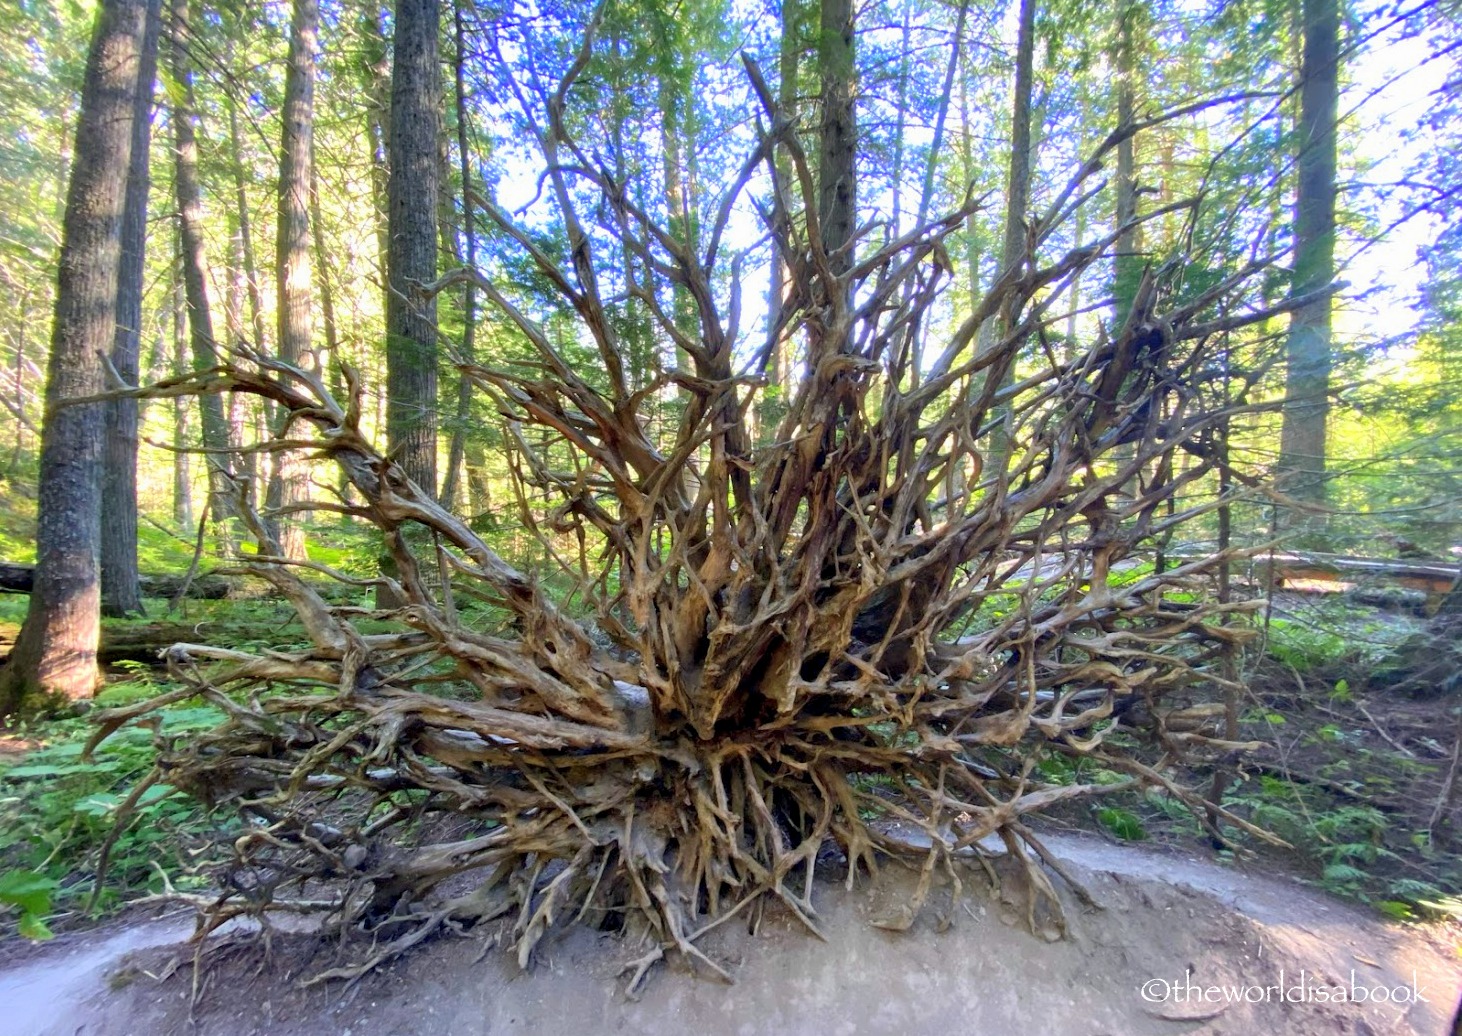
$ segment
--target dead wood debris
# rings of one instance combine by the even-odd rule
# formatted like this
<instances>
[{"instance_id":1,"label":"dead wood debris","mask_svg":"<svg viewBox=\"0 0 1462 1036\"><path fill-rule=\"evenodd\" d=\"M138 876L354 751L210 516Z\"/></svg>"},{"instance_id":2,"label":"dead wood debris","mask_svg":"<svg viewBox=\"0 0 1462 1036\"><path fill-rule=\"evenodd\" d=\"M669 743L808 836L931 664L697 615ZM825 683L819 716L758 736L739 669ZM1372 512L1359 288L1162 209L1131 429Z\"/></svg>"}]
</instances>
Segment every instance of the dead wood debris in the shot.
<instances>
[{"instance_id":1,"label":"dead wood debris","mask_svg":"<svg viewBox=\"0 0 1462 1036\"><path fill-rule=\"evenodd\" d=\"M1023 866L1035 899L1056 906L1026 815L1109 787L1045 782L1035 764L1047 755L1083 756L1203 807L1202 799L1123 747L1121 736L1147 738L1164 762L1243 749L1162 702L1192 687L1222 688L1221 654L1246 636L1243 602L1218 604L1204 579L1234 552L1120 580L1126 558L1222 500L1187 492L1219 463L1213 440L1224 421L1259 408L1246 395L1265 375L1261 357L1240 371L1227 364L1228 335L1305 300L1247 310L1243 289L1271 263L1258 260L1211 288L1183 293L1175 274L1149 271L1125 322L1062 359L1046 343L1063 290L1109 250L1119 231L1044 261L1077 199L1095 193L1101 151L1029 226L1029 251L915 372L910 364L949 272L940 254L975 202L834 273L816 231L812 176L793 129L763 91L770 129L740 184L759 166L775 185L768 231L789 262L790 299L752 370L732 366L738 336L716 248L731 205L726 204L701 256L662 230L556 121L543 132L548 182L572 239L572 266L561 266L505 215L488 208L577 314L603 365L591 378L524 311L526 303L477 271L460 271L424 292L472 279L537 354L517 367L461 366L503 413L525 524L573 581L581 621L379 453L361 431L361 379L346 367L346 395L335 398L318 374L251 353L137 394L254 393L288 417L264 450L307 450L340 466L354 495L310 506L349 513L378 526L397 574L363 581L262 553L252 567L297 609L312 646L258 653L179 643L167 658L181 691L99 715L98 739L166 703L197 695L227 715L214 731L166 746L157 779L245 816L204 923L306 909L368 948L317 978L354 978L442 930L501 919L522 965L555 927L578 920L619 930L646 950L629 968L632 991L668 952L729 978L696 944L713 927L776 899L816 934L813 877L827 842L846 856L848 884L889 857L911 861L922 875L908 926L937 875L988 856L990 835ZM643 283L628 290L689 366L630 371L574 200L583 186L600 190L600 219L639 268L667 271L696 307L698 334L688 337ZM786 347L803 355L806 375L777 413L760 405L770 351ZM384 614L329 602L313 579L383 586L404 606ZM677 385L686 408L667 444L637 416L647 398ZM924 848L889 837L867 818L890 815L927 836ZM1009 457L988 451L990 421L1008 422ZM239 495L236 516L268 547L266 526ZM979 330L1001 312L1017 317L978 349ZM512 630L505 635L468 606L485 604ZM393 632L362 633L361 618L391 620ZM546 519L530 499L557 501Z\"/></svg>"}]
</instances>

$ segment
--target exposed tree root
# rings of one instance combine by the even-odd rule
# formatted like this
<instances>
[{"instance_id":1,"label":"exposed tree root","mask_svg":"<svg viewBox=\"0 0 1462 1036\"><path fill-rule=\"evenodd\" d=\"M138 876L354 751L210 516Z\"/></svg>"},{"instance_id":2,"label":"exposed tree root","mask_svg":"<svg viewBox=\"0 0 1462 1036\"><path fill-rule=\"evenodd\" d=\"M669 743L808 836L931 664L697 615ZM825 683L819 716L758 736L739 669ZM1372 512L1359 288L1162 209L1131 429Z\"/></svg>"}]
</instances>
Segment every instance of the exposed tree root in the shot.
<instances>
[{"instance_id":1,"label":"exposed tree root","mask_svg":"<svg viewBox=\"0 0 1462 1036\"><path fill-rule=\"evenodd\" d=\"M177 644L168 662L182 689L153 702L101 714L98 738L168 702L199 695L226 715L217 730L165 747L158 779L244 816L207 922L329 896L326 930L370 939L371 949L316 979L354 979L442 930L496 922L525 968L553 931L576 920L621 932L644 951L628 968L631 991L669 953L730 979L696 944L719 924L778 902L817 935L813 888L820 853L831 843L846 857L848 885L890 857L919 868L914 899L879 923L908 929L940 879L960 888L960 868L1002 853L1021 874L1032 929L1063 921L1047 868L1063 873L1023 820L1056 803L1112 790L1110 785L1049 782L1038 765L1051 757L1089 757L1202 808L1202 800L1132 754L1141 738L1166 762L1246 748L1204 732L1204 710L1172 709L1174 696L1230 687L1217 660L1246 637L1245 604L1214 600L1204 576L1240 555L1225 551L1159 572L1124 567L1142 546L1224 501L1195 487L1220 464L1213 438L1266 375L1262 350L1242 373L1227 361L1228 336L1305 301L1251 307L1243 293L1273 260L1254 260L1198 290L1170 270L1148 272L1124 321L1061 360L1045 341L1061 295L1124 231L1061 251L1061 226L1094 185L1102 156L1138 127L1119 129L1028 229L1029 252L914 371L911 365L948 273L939 255L974 203L833 271L814 226L813 177L794 131L751 70L771 126L736 190L760 167L774 184L768 232L789 261L790 298L771 337L804 358L806 375L775 430L750 428L768 352L749 375L738 371L736 311L715 242L700 256L658 226L569 134L561 119L578 60L545 115L546 180L568 230L572 267L561 266L503 213L487 209L532 260L600 357L597 371L571 360L508 290L477 270L458 271L423 292L474 280L534 356L504 369L461 365L503 413L524 526L572 585L573 614L377 451L361 429L361 379L346 367L347 396L337 400L317 375L253 353L137 393L251 392L278 407L280 434L257 450L310 451L339 465L354 495L298 506L352 515L379 527L394 573L366 580L283 558L240 492L235 515L266 548L251 564L299 613L311 647L256 654L202 644ZM584 189L599 195L601 228L644 269L668 270L697 311L698 337L688 337L643 285L629 284L630 300L688 357L687 366L630 372L574 201ZM403 606L381 613L329 602L316 578L383 589ZM678 429L658 440L638 414L647 397L675 387L687 401ZM1012 455L985 453L990 421L1007 422ZM1000 340L975 348L978 331L997 314L1015 314ZM928 840L916 847L868 822L890 817ZM705 238L718 243L732 207L729 200ZM798 174L784 183L773 153Z\"/></svg>"}]
</instances>

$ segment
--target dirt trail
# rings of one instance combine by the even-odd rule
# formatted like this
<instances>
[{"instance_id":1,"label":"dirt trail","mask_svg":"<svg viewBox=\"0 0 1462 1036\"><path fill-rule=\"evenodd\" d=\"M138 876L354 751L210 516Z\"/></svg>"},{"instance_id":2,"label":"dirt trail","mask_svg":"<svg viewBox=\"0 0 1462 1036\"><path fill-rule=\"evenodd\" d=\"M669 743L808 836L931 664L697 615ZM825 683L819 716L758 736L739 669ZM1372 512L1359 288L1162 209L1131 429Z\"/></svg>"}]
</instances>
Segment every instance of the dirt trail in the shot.
<instances>
[{"instance_id":1,"label":"dirt trail","mask_svg":"<svg viewBox=\"0 0 1462 1036\"><path fill-rule=\"evenodd\" d=\"M1088 837L1050 836L1046 841L1090 887L1105 909L1092 913L1070 904L1070 938L1050 944L1026 932L1016 905L969 889L959 907L936 895L912 931L892 934L868 923L898 907L912 886L908 874L891 867L847 896L836 886L820 887L818 920L827 942L815 939L788 917L771 917L756 936L734 922L707 937L703 945L737 979L734 987L679 971L656 974L639 1002L626 1001L616 971L637 953L613 937L578 928L559 938L527 974L501 951L483 953L477 938L440 940L342 994L341 987L299 989L295 981L334 962L315 939L276 938L272 963L261 971L257 949L232 951L212 973L192 1029L188 1022L189 968L160 983L147 975L178 954L162 947L184 931L177 922L144 925L41 948L0 969L0 1033L22 1036L155 1034L341 1036L634 1033L655 1036L692 1032L708 1036L1039 1033L1060 1036L1330 1034L1430 1036L1444 1032L1462 980L1457 947L1418 930L1399 927L1288 881L1250 875L1195 858L1109 844ZM1423 1003L1315 1003L1321 987L1363 991L1419 989ZM939 933L941 913L953 924Z\"/></svg>"}]
</instances>

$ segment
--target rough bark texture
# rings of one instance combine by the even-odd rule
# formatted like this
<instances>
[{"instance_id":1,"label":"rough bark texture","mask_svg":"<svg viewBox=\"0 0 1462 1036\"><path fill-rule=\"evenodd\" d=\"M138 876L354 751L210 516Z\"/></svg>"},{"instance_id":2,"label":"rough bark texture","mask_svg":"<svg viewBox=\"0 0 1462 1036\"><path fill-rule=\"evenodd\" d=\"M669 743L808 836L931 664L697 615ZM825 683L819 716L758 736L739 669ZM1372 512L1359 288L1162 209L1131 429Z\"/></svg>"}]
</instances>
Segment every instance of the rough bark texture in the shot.
<instances>
[{"instance_id":1,"label":"rough bark texture","mask_svg":"<svg viewBox=\"0 0 1462 1036\"><path fill-rule=\"evenodd\" d=\"M59 406L63 401L97 394L103 387L102 358L113 349L121 237L139 71L147 18L146 0L106 0L101 5L87 61L73 167L67 195L46 392L48 412L43 430L40 462L35 589L10 662L0 676L0 717L43 704L46 699L79 699L92 695L97 681L96 654L100 624L99 544L100 536L100 475L105 406L99 403Z\"/></svg>"},{"instance_id":2,"label":"rough bark texture","mask_svg":"<svg viewBox=\"0 0 1462 1036\"><path fill-rule=\"evenodd\" d=\"M436 277L440 115L438 52L439 3L435 0L399 0L396 7L391 90L388 205L387 382L387 438L390 450L408 476L430 494L436 493L437 411L437 331L435 298L423 295L418 288Z\"/></svg>"},{"instance_id":3,"label":"rough bark texture","mask_svg":"<svg viewBox=\"0 0 1462 1036\"><path fill-rule=\"evenodd\" d=\"M171 0L170 55L176 91L171 117L175 139L174 183L180 231L182 271L192 357L195 369L208 369L217 363L218 355L209 296L204 238L202 194L199 182L196 103L193 96L191 63L188 48L190 28L188 0ZM209 478L211 520L216 523L221 547L226 551L233 536L226 520L232 513L235 490L228 423L221 398L214 396L200 398L201 432Z\"/></svg>"},{"instance_id":4,"label":"rough bark texture","mask_svg":"<svg viewBox=\"0 0 1462 1036\"><path fill-rule=\"evenodd\" d=\"M1338 99L1338 12L1336 0L1303 0L1304 37L1297 167L1298 177L1295 211L1292 295L1298 298L1325 288L1334 279L1336 172L1336 126ZM1288 343L1286 390L1278 465L1280 487L1294 499L1322 505L1326 498L1326 430L1331 359L1331 297L1325 294L1293 312Z\"/></svg>"},{"instance_id":5,"label":"rough bark texture","mask_svg":"<svg viewBox=\"0 0 1462 1036\"><path fill-rule=\"evenodd\" d=\"M313 352L313 296L311 280L310 202L312 183L315 59L319 13L317 0L294 0L285 84L276 241L277 327L279 357L286 363L311 369L318 367ZM305 557L304 533L297 513L292 513L308 494L308 473L299 456L291 450L275 454L268 490L269 517L266 526L275 542L266 547L296 561ZM280 427L280 438L287 438L287 428Z\"/></svg>"},{"instance_id":6,"label":"rough bark texture","mask_svg":"<svg viewBox=\"0 0 1462 1036\"><path fill-rule=\"evenodd\" d=\"M817 209L820 222L822 247L828 252L830 269L836 274L845 273L852 265L852 240L857 216L855 167L857 134L855 107L856 68L855 58L854 7L852 0L822 0L820 10L820 31L818 39L818 56L822 95L822 111L818 168L819 196Z\"/></svg>"},{"instance_id":7,"label":"rough bark texture","mask_svg":"<svg viewBox=\"0 0 1462 1036\"><path fill-rule=\"evenodd\" d=\"M151 116L161 17L161 0L147 0L147 19L134 104L131 147L121 235L121 256L118 279L115 334L110 355L111 365L123 384L136 385L139 377L150 166ZM110 400L106 405L101 507L102 511L100 562L103 613L110 616L134 615L143 611L139 584L137 554L137 470L139 411L136 399Z\"/></svg>"},{"instance_id":8,"label":"rough bark texture","mask_svg":"<svg viewBox=\"0 0 1462 1036\"><path fill-rule=\"evenodd\" d=\"M370 179L375 218L373 222L378 246L376 260L382 284L388 281L387 263L390 249L388 229L389 161L390 62L387 45L381 26L383 9L380 0L362 6L357 25L360 44L358 69L364 102L365 129L370 155Z\"/></svg>"},{"instance_id":9,"label":"rough bark texture","mask_svg":"<svg viewBox=\"0 0 1462 1036\"><path fill-rule=\"evenodd\" d=\"M465 77L465 53L466 41L464 0L455 0L453 8L454 54L453 79L457 129L456 138L458 163L462 189L462 224L463 258L468 268L475 268L477 260L476 237L476 215L473 202L474 182L470 144L470 122ZM453 508L458 497L462 471L466 456L466 443L473 391L470 379L463 375L459 380L446 472L443 478L440 498L444 507ZM470 363L475 361L475 341L477 312L475 284L469 282L463 287L463 333L460 346L460 358Z\"/></svg>"},{"instance_id":10,"label":"rough bark texture","mask_svg":"<svg viewBox=\"0 0 1462 1036\"><path fill-rule=\"evenodd\" d=\"M1137 208L1137 189L1135 136L1128 135L1117 145L1115 219L1120 232L1115 248L1113 292L1114 296L1113 323L1119 324L1127 319L1140 281L1143 262L1140 253L1140 227L1136 220ZM1119 8L1113 55L1116 71L1116 102L1118 127L1127 127L1135 121L1136 87L1139 75L1136 65L1137 20L1143 13L1138 0L1125 0Z\"/></svg>"},{"instance_id":11,"label":"rough bark texture","mask_svg":"<svg viewBox=\"0 0 1462 1036\"><path fill-rule=\"evenodd\" d=\"M181 247L177 240L180 235L174 235L175 259L172 272L173 282L170 294L170 320L172 336L170 359L171 373L174 377L182 377L191 366L188 359L186 298L181 271ZM183 449L173 452L172 511L174 523L181 529L188 529L193 523L190 460L191 454ZM172 401L173 417L173 442L180 445L190 443L190 412L194 401L180 396Z\"/></svg>"},{"instance_id":12,"label":"rough bark texture","mask_svg":"<svg viewBox=\"0 0 1462 1036\"><path fill-rule=\"evenodd\" d=\"M1006 205L1000 277L1023 275L1020 267L1030 258L1028 218L1031 171L1032 101L1036 0L1021 0L1017 41L1016 72L1012 93L1011 150L1006 185ZM1013 411L1008 403L996 407L990 442L991 459L998 469L1004 469L1011 451ZM997 313L994 338L1005 339L1016 325L1020 314L1018 296L1009 296ZM1002 389L1009 384L1016 357L1012 356L1006 361L993 364L987 377Z\"/></svg>"}]
</instances>

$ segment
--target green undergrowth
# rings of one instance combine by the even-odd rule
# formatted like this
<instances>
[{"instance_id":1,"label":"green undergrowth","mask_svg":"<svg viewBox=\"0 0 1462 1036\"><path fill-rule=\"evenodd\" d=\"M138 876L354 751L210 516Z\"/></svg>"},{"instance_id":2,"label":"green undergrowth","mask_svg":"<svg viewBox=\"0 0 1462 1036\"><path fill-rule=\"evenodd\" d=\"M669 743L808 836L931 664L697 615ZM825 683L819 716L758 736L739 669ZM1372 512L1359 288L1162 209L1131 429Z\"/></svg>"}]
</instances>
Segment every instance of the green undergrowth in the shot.
<instances>
[{"instance_id":1,"label":"green undergrowth","mask_svg":"<svg viewBox=\"0 0 1462 1036\"><path fill-rule=\"evenodd\" d=\"M1444 714L1416 720L1419 733L1402 749L1384 741L1364 714L1364 671L1415 625L1329 600L1271 617L1244 662L1246 674L1285 673L1248 697L1241 717L1242 737L1272 746L1242 762L1223 803L1233 813L1276 833L1295 848L1278 854L1230 826L1226 832L1240 855L1258 851L1263 862L1398 918L1422 918L1462 913L1462 870L1453 835L1427 829L1440 755L1452 723ZM80 757L93 725L84 717L48 720L10 733L27 750L0 755L0 934L45 938L52 927L71 927L145 893L207 884L194 850L237 822L226 809L215 815L163 784L148 789L111 847L108 871L92 901L98 861L122 805L152 767L158 742L211 728L223 718L220 711L192 700L162 710L159 729L125 728L103 744L91 761ZM163 601L149 601L148 617L106 623L113 635L159 623L182 623L194 642L254 651L302 646L305 634L289 604L273 596L239 600L188 601L171 614ZM1056 818L1128 843L1155 842L1208 845L1208 834L1184 804L1160 789L1114 791L1057 811ZM122 663L95 704L104 708L146 699L170 687L162 670L144 664ZM1034 764L1041 779L1057 784L1118 785L1128 778L1090 758L1049 754ZM366 575L376 562L348 529L334 538L312 537L311 558L348 574ZM505 611L462 599L462 618L472 628L512 635ZM995 625L1022 605L1016 592L987 596L971 626ZM20 623L28 598L0 595L0 623ZM858 778L872 820L888 778ZM338 589L331 602L369 608L368 587ZM1177 779L1205 793L1213 771L1197 765ZM366 634L401 628L381 619L356 620ZM1128 731L1109 735L1135 751L1154 750ZM1399 717L1396 702L1367 700L1375 715ZM568 596L567 579L545 578L550 594ZM456 688L446 682L421 684L429 693L452 694ZM1134 567L1113 580L1128 584L1151 571ZM890 727L885 735L895 744L900 732Z\"/></svg>"},{"instance_id":2,"label":"green undergrowth","mask_svg":"<svg viewBox=\"0 0 1462 1036\"><path fill-rule=\"evenodd\" d=\"M114 838L103 880L93 896L100 856L126 801L153 767L158 744L215 727L225 717L221 711L194 699L160 709L157 729L130 725L107 738L88 761L81 753L95 727L87 715L38 719L4 732L0 745L0 934L46 939L55 925L71 926L107 914L131 899L172 886L183 889L207 884L194 850L237 822L226 809L213 816L192 799L161 783L146 789ZM194 642L248 651L283 650L306 645L306 636L291 606L278 599L189 601L170 613L164 601L147 600L148 616L103 622L108 638L141 635L163 623ZM148 699L173 687L162 668L142 662L121 662L113 666L107 684L92 704L92 712ZM467 600L459 613L466 624L479 630L507 633L504 610ZM27 597L0 595L0 622L16 628L25 616ZM449 695L459 690L440 673L427 670L416 673L424 691ZM367 617L354 620L361 632L370 634L402 629L397 623ZM340 603L370 607L370 592L362 592Z\"/></svg>"},{"instance_id":3,"label":"green undergrowth","mask_svg":"<svg viewBox=\"0 0 1462 1036\"><path fill-rule=\"evenodd\" d=\"M159 783L142 790L124 827L116 830L104 879L98 888L96 876L103 846L116 827L121 807L153 767L157 741L164 742L213 727L225 717L215 707L186 703L163 711L156 729L128 727L106 740L88 760L82 750L94 727L86 718L51 720L18 732L33 749L0 765L0 930L9 929L29 938L46 938L57 920L70 925L84 918L104 915L137 895L162 891L168 882L179 888L198 887L204 880L194 873L188 848L213 831L217 822L192 800ZM119 706L153 695L166 688L143 668L115 682L97 697L97 707Z\"/></svg>"}]
</instances>

